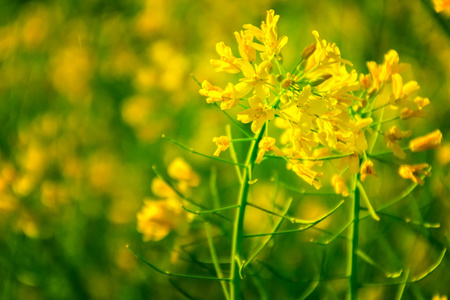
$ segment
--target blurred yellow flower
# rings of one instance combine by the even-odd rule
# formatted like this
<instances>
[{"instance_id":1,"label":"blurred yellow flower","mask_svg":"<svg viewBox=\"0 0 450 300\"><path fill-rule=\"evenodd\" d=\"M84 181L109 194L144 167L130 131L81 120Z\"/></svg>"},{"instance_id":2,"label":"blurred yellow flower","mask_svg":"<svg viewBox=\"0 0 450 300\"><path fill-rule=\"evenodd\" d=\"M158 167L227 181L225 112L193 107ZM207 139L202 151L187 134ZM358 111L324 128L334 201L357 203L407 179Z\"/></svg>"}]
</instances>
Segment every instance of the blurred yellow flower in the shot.
<instances>
[{"instance_id":1,"label":"blurred yellow flower","mask_svg":"<svg viewBox=\"0 0 450 300\"><path fill-rule=\"evenodd\" d=\"M445 295L442 295L442 296L439 294L437 294L433 296L432 300L446 300L449 298ZM450 4L450 1L449 2Z\"/></svg>"},{"instance_id":2,"label":"blurred yellow flower","mask_svg":"<svg viewBox=\"0 0 450 300\"><path fill-rule=\"evenodd\" d=\"M340 194L344 197L347 197L349 194L347 187L344 180L341 175L335 174L334 174L331 179L331 183L335 190L336 194Z\"/></svg>"},{"instance_id":3,"label":"blurred yellow flower","mask_svg":"<svg viewBox=\"0 0 450 300\"><path fill-rule=\"evenodd\" d=\"M175 191L164 181L161 179L157 177L156 177L152 180L151 187L152 193L156 196L162 198L171 197L176 195Z\"/></svg>"},{"instance_id":4,"label":"blurred yellow flower","mask_svg":"<svg viewBox=\"0 0 450 300\"><path fill-rule=\"evenodd\" d=\"M437 154L437 158L439 163L444 166L449 163L450 163L450 144L446 143L448 144L445 144L441 147L438 150Z\"/></svg>"},{"instance_id":5,"label":"blurred yellow flower","mask_svg":"<svg viewBox=\"0 0 450 300\"><path fill-rule=\"evenodd\" d=\"M168 198L163 200L146 200L144 206L137 215L137 228L138 232L143 233L143 241L158 241L164 238L179 225L186 221L186 217L178 201L173 198Z\"/></svg>"},{"instance_id":6,"label":"blurred yellow flower","mask_svg":"<svg viewBox=\"0 0 450 300\"><path fill-rule=\"evenodd\" d=\"M213 138L213 142L216 143L217 147L218 147L214 153L214 156L219 156L220 152L223 151L227 150L230 144L230 140L229 140L228 136L221 136L219 137L215 137Z\"/></svg>"},{"instance_id":7,"label":"blurred yellow flower","mask_svg":"<svg viewBox=\"0 0 450 300\"><path fill-rule=\"evenodd\" d=\"M441 12L450 10L450 0L433 0L434 6L435 11L439 13Z\"/></svg>"},{"instance_id":8,"label":"blurred yellow flower","mask_svg":"<svg viewBox=\"0 0 450 300\"><path fill-rule=\"evenodd\" d=\"M436 148L440 146L442 139L442 135L441 131L438 129L424 136L416 138L410 141L409 146L412 152L418 152Z\"/></svg>"},{"instance_id":9,"label":"blurred yellow flower","mask_svg":"<svg viewBox=\"0 0 450 300\"><path fill-rule=\"evenodd\" d=\"M424 184L424 180L420 177L429 176L431 175L430 170L430 166L426 163L422 163L424 164L410 165L401 165L398 172L401 177L406 179L410 179L414 182L419 184L422 185Z\"/></svg>"},{"instance_id":10,"label":"blurred yellow flower","mask_svg":"<svg viewBox=\"0 0 450 300\"><path fill-rule=\"evenodd\" d=\"M172 161L168 167L168 173L172 178L180 181L180 182L189 186L198 186L200 182L200 177L194 172L189 164L181 158L177 157Z\"/></svg>"}]
</instances>

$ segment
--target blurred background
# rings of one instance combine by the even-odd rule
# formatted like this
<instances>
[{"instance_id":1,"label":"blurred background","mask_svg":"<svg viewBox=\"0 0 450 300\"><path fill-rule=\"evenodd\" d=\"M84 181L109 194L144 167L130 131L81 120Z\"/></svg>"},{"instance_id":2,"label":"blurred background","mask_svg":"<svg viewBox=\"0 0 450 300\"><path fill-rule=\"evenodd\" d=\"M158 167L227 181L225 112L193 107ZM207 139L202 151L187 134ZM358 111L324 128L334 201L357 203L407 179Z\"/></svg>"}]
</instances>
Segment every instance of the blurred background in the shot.
<instances>
[{"instance_id":1,"label":"blurred background","mask_svg":"<svg viewBox=\"0 0 450 300\"><path fill-rule=\"evenodd\" d=\"M373 60L382 63L385 52L395 48L401 61L412 64L411 76L421 85L421 95L431 98L426 118L410 122L415 137L439 128L444 136L444 147L414 158L433 165L433 175L419 191L415 191L391 213L441 224L440 228L431 229L390 220L381 225L368 220L360 244L372 255L377 255L388 271L408 270L417 275L431 266L448 243L446 237L450 224L449 181L450 145L448 141L450 110L450 20L444 13L436 14L430 0L338 1L137 0L46 1L0 0L0 299L221 299L220 284L189 279L169 279L140 263L124 246L128 244L150 261L175 272L208 274L212 269L206 244L197 244L187 250L182 245L205 237L202 225L193 223L190 234L173 232L159 242L145 242L137 229L136 216L147 198L157 198L151 188L153 164L164 174L171 161L180 156L189 163L202 180L192 193L207 205L211 174L217 174L217 185L224 202L231 205L237 190L233 167L193 155L162 139L162 133L209 155L216 150L211 138L225 134L226 116L219 110L206 104L191 73L201 80L208 79L215 85L224 86L233 76L215 73L208 59L216 58L215 45L222 40L237 53L233 33L249 23L259 26L269 8L281 16L278 26L279 35L288 35L289 41L283 52L284 66L295 66L304 47L314 42L311 30L318 30L322 37L338 45L344 58L352 61L358 73L369 73L364 62ZM319 232L276 239L276 246L261 257L266 259L250 271L260 274L260 284L266 285L270 299L298 299L319 273L324 275L310 299L341 299L346 290L345 267L345 241L338 239L327 248L305 242L320 236ZM431 299L435 294L450 295L450 260L448 254L438 269L422 282L405 286L404 299ZM379 190L394 194L409 185L391 167L383 178L373 179L370 190L376 204L387 196ZM266 163L251 196L262 203L275 188L270 181L274 168L283 172L284 166ZM304 217L319 216L336 202L336 196L300 201L296 208ZM399 285L361 288L361 299L393 299ZM362 266L360 281L391 282L378 271ZM336 233L348 217L344 212L322 227ZM259 299L257 288L246 280L246 299ZM247 230L258 232L261 215L257 215L247 223ZM282 189L277 196L283 198L296 194ZM301 187L302 183L286 175L286 181ZM224 242L223 258L228 259L229 243ZM270 266L287 266L279 272Z\"/></svg>"}]
</instances>

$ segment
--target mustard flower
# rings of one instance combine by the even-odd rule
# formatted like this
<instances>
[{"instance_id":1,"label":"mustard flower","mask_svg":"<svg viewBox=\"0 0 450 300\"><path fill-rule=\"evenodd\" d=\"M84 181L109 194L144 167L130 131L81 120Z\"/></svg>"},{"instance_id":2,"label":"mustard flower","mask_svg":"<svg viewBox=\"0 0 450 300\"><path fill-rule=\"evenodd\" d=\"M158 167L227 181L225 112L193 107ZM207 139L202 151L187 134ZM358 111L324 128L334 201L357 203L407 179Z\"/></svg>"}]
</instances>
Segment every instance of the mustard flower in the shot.
<instances>
[{"instance_id":1,"label":"mustard flower","mask_svg":"<svg viewBox=\"0 0 450 300\"><path fill-rule=\"evenodd\" d=\"M442 139L442 135L441 131L437 129L437 130L434 131L424 136L416 138L410 141L409 146L412 152L419 152L427 150L436 148L440 146Z\"/></svg>"},{"instance_id":2,"label":"mustard flower","mask_svg":"<svg viewBox=\"0 0 450 300\"><path fill-rule=\"evenodd\" d=\"M372 161L370 160L366 160L361 164L360 171L361 175L360 176L362 182L364 182L368 175L373 175L377 177L378 177L374 169L374 166Z\"/></svg>"},{"instance_id":3,"label":"mustard flower","mask_svg":"<svg viewBox=\"0 0 450 300\"><path fill-rule=\"evenodd\" d=\"M187 219L178 201L173 198L168 198L163 200L146 200L144 206L137 215L137 231L143 234L143 241L159 241L165 237L173 230L185 223Z\"/></svg>"},{"instance_id":4,"label":"mustard flower","mask_svg":"<svg viewBox=\"0 0 450 300\"><path fill-rule=\"evenodd\" d=\"M206 101L207 103L220 102L220 106L222 110L229 109L238 105L240 97L247 93L242 91L246 86L242 83L235 85L231 84L233 83L228 83L224 91L221 87L214 86L206 80L202 84L202 89L199 90L200 94L207 97Z\"/></svg>"},{"instance_id":5,"label":"mustard flower","mask_svg":"<svg viewBox=\"0 0 450 300\"><path fill-rule=\"evenodd\" d=\"M240 68L238 59L232 54L232 51L230 47L226 46L223 42L220 42L216 44L216 50L219 55L222 58L218 59L212 59L211 58L210 63L218 68L215 69L216 72L220 72L222 71L230 73L238 73L242 70Z\"/></svg>"},{"instance_id":6,"label":"mustard flower","mask_svg":"<svg viewBox=\"0 0 450 300\"><path fill-rule=\"evenodd\" d=\"M385 139L387 146L387 148L393 150L394 155L402 159L404 159L406 156L405 152L403 151L397 142L398 141L410 136L412 132L411 130L405 131L400 131L400 129L396 126L394 126L385 132Z\"/></svg>"},{"instance_id":7,"label":"mustard flower","mask_svg":"<svg viewBox=\"0 0 450 300\"><path fill-rule=\"evenodd\" d=\"M396 73L392 75L392 85L393 93L391 96L391 103L393 108L401 107L405 107L412 110L415 109L416 105L415 102L410 99L410 96L415 92L420 89L420 88L416 81L410 81L404 85L403 84L402 76Z\"/></svg>"},{"instance_id":8,"label":"mustard flower","mask_svg":"<svg viewBox=\"0 0 450 300\"><path fill-rule=\"evenodd\" d=\"M417 108L416 110L405 107L401 112L400 116L402 120L404 120L413 117L422 117L425 115L422 110L422 109L430 103L429 99L418 96L414 98L414 103L416 104Z\"/></svg>"},{"instance_id":9,"label":"mustard flower","mask_svg":"<svg viewBox=\"0 0 450 300\"><path fill-rule=\"evenodd\" d=\"M241 30L240 32L234 32L234 34L238 43L239 55L240 53L241 58L249 62L252 62L256 60L256 50L253 48L252 43L253 45L254 35L249 31L245 31L245 32Z\"/></svg>"},{"instance_id":10,"label":"mustard flower","mask_svg":"<svg viewBox=\"0 0 450 300\"><path fill-rule=\"evenodd\" d=\"M217 147L218 147L214 153L214 156L219 156L220 152L228 149L230 145L230 140L228 136L221 136L219 137L215 137L213 138L213 142L216 143Z\"/></svg>"},{"instance_id":11,"label":"mustard flower","mask_svg":"<svg viewBox=\"0 0 450 300\"><path fill-rule=\"evenodd\" d=\"M313 170L311 168L304 164L297 163L292 165L292 170L301 178L306 182L311 185L312 185L318 190L321 188L322 184L320 180L317 178L322 178L324 173L320 173Z\"/></svg>"},{"instance_id":12,"label":"mustard flower","mask_svg":"<svg viewBox=\"0 0 450 300\"><path fill-rule=\"evenodd\" d=\"M247 24L243 26L248 31L254 34L255 38L263 44L255 43L251 44L253 48L261 52L260 55L263 61L270 61L273 57L277 57L283 47L287 44L288 38L284 36L278 39L277 27L277 23L279 19L279 15L276 15L273 9L267 11L266 18L266 22L263 21L260 28L250 24Z\"/></svg>"},{"instance_id":13,"label":"mustard flower","mask_svg":"<svg viewBox=\"0 0 450 300\"><path fill-rule=\"evenodd\" d=\"M255 95L249 99L250 108L243 111L237 114L237 119L244 123L248 123L252 122L251 126L251 130L255 133L259 132L266 121L274 119L275 115L274 109L265 105L263 101L260 97Z\"/></svg>"},{"instance_id":14,"label":"mustard flower","mask_svg":"<svg viewBox=\"0 0 450 300\"><path fill-rule=\"evenodd\" d=\"M198 175L193 171L191 167L186 161L179 157L177 157L170 163L167 170L170 177L174 179L179 180L184 187L185 185L194 187L199 185L200 179Z\"/></svg>"},{"instance_id":15,"label":"mustard flower","mask_svg":"<svg viewBox=\"0 0 450 300\"><path fill-rule=\"evenodd\" d=\"M270 79L269 73L271 68L271 61L264 61L258 65L253 66L253 65L246 61L243 61L241 66L243 74L246 78L241 79L239 85L243 87L239 89L241 90L243 95L247 94L254 89L254 93L262 98L266 98L269 94L269 88L265 85Z\"/></svg>"},{"instance_id":16,"label":"mustard flower","mask_svg":"<svg viewBox=\"0 0 450 300\"><path fill-rule=\"evenodd\" d=\"M430 166L426 163L422 163L424 164L410 165L401 165L398 172L401 177L406 179L410 179L414 182L423 185L425 181L421 178L425 176L430 176Z\"/></svg>"},{"instance_id":17,"label":"mustard flower","mask_svg":"<svg viewBox=\"0 0 450 300\"><path fill-rule=\"evenodd\" d=\"M276 156L283 156L284 154L275 144L276 140L274 138L270 137L263 137L259 143L258 145L260 149L258 152L257 159L256 157L255 163L260 164L261 161L266 152L271 151L273 151Z\"/></svg>"}]
</instances>

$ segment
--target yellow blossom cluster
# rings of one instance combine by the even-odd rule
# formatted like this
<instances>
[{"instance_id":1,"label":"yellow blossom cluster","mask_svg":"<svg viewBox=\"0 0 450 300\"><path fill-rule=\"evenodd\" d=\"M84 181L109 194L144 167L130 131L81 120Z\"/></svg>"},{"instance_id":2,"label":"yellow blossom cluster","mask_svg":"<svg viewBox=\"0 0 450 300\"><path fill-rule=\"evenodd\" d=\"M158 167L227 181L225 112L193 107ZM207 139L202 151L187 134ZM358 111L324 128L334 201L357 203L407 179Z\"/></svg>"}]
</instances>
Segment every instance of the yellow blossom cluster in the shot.
<instances>
[{"instance_id":1,"label":"yellow blossom cluster","mask_svg":"<svg viewBox=\"0 0 450 300\"><path fill-rule=\"evenodd\" d=\"M350 61L342 58L338 46L323 39L316 30L312 32L316 42L304 48L299 63L289 72L284 70L281 50L287 43L287 36L279 37L277 29L279 17L270 9L260 27L247 24L243 26L244 30L234 33L238 46L239 57L235 55L230 47L221 42L215 47L220 58L210 60L216 71L242 75L237 83L228 83L224 89L204 80L199 93L206 97L207 103L215 103L223 110L234 108L244 108L236 114L237 120L245 124L251 123L251 131L257 135L264 129L264 137L260 136L258 153L256 163L260 163L267 155L281 157L287 162L287 167L308 183L319 189L322 185L323 173L316 169L322 166L324 160L339 159L342 168L331 181L338 193L347 194L341 176L348 168L352 174L359 174L362 181L369 175L376 175L375 168L370 156L380 133L385 136L386 148L392 150L394 155L403 160L407 155L399 142L412 134L411 130L403 131L395 125L382 132L379 125L390 122L382 118L385 109L397 115L393 120L405 120L409 118L423 116L423 108L429 104L429 99L416 95L420 87L416 81L404 82L401 74L409 66L399 62L399 55L394 49L387 52L381 65L372 61L367 63L369 74L358 74ZM437 130L431 134L411 141L410 151L420 151L437 147L443 135ZM224 136L213 139L219 147L213 155L217 155L227 149L231 140ZM272 124L282 132L278 139L270 135ZM417 177L407 176L417 182Z\"/></svg>"},{"instance_id":2,"label":"yellow blossom cluster","mask_svg":"<svg viewBox=\"0 0 450 300\"><path fill-rule=\"evenodd\" d=\"M173 188L160 178L157 177L152 180L151 188L153 193L158 199L148 199L144 200L144 206L137 215L137 230L143 234L143 241L158 241L166 237L171 231L175 230L181 234L188 229L188 216L181 206L181 200ZM199 177L185 161L181 158L176 158L170 164L168 168L168 173L171 178L177 181L177 189L185 194L192 187L198 186L200 182Z\"/></svg>"}]
</instances>

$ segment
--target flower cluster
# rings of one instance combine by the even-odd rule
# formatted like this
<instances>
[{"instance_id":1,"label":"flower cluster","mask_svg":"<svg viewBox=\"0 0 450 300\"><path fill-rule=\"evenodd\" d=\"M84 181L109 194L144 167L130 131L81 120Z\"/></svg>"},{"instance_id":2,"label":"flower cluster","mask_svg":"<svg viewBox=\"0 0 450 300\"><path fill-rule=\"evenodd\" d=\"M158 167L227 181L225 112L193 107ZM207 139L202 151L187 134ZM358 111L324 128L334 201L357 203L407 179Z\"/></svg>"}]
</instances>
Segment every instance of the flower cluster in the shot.
<instances>
[{"instance_id":1,"label":"flower cluster","mask_svg":"<svg viewBox=\"0 0 450 300\"><path fill-rule=\"evenodd\" d=\"M317 31L313 31L315 42L304 49L299 63L289 73L283 69L281 49L287 44L287 36L279 37L277 30L278 16L270 9L260 27L245 24L243 31L235 32L240 57L236 57L232 50L221 41L216 48L220 58L211 60L217 71L243 75L237 84L228 83L224 89L204 80L200 92L208 103L217 103L223 111L239 106L245 108L236 114L237 120L245 124L250 123L252 132L256 134L265 129L265 136L259 143L260 150L256 162L260 163L266 155L282 157L287 163L287 167L308 183L319 189L322 184L323 173L319 170L324 160L339 159L343 170L338 170L339 176L334 176L332 182L339 193L347 194L340 176L348 169L354 174L359 174L363 182L368 175L376 175L370 156L380 133L384 135L387 149L391 149L396 157L403 159L407 156L398 142L411 136L411 130L403 131L395 125L381 132L381 125L396 120L402 120L423 115L423 109L429 102L428 98L418 96L419 85L414 81L404 82L401 74L408 66L400 62L396 50L391 50L385 55L383 63L367 62L369 74L358 74L350 61L343 59L337 45L322 39ZM420 151L436 147L442 139L442 135L438 129L430 135L411 141L409 150ZM215 156L227 149L231 140L222 136L214 139L218 146ZM272 124L282 132L277 140L270 135ZM408 175L403 171L399 174L421 183L416 175ZM396 116L388 121L383 118L388 114ZM409 167L402 166L401 171Z\"/></svg>"},{"instance_id":2,"label":"flower cluster","mask_svg":"<svg viewBox=\"0 0 450 300\"><path fill-rule=\"evenodd\" d=\"M178 232L187 231L189 218L181 206L181 200L173 188L160 178L154 178L151 185L152 192L159 199L145 199L144 206L137 215L137 230L143 234L143 241L159 241L168 235L173 230L177 230ZM173 179L178 181L176 188L184 193L189 192L190 187L198 186L200 182L199 177L184 160L180 158L176 158L168 167L169 176Z\"/></svg>"}]
</instances>

